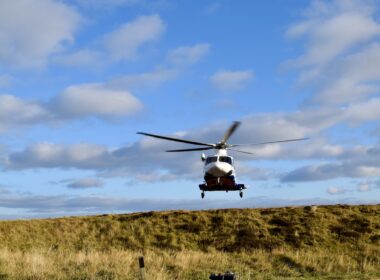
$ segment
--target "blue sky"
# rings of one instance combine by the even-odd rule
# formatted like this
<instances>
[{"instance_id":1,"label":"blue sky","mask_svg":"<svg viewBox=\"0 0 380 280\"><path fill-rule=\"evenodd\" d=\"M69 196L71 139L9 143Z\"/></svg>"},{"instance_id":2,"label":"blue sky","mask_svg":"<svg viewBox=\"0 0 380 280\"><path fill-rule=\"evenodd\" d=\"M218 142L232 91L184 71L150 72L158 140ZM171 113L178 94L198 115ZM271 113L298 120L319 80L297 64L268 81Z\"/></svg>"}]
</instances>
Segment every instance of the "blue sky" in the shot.
<instances>
[{"instance_id":1,"label":"blue sky","mask_svg":"<svg viewBox=\"0 0 380 280\"><path fill-rule=\"evenodd\" d=\"M1 168L0 205L2 219L173 209L206 209L218 207L261 207L291 205L336 203L380 203L379 121L380 43L379 3L375 1L250 1L80 0L64 1L42 0L0 1L0 164ZM181 144L145 138L135 132L140 131L177 136L207 142L217 142L234 120L242 121L242 125L229 141L236 143L252 143L310 136L308 141L278 145L255 146L248 148L255 156L234 153L239 181L249 186L242 201L235 193L207 193L205 200L201 200L198 185L203 179L200 153L167 154L164 149L183 148Z\"/></svg>"}]
</instances>

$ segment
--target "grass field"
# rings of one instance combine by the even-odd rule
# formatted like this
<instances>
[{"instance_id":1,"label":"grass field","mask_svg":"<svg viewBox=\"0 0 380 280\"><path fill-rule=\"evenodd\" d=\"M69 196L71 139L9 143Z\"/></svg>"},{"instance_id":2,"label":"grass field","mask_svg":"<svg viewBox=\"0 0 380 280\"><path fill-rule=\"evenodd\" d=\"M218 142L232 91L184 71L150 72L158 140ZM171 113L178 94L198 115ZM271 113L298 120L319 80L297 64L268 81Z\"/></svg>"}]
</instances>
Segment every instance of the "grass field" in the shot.
<instances>
[{"instance_id":1,"label":"grass field","mask_svg":"<svg viewBox=\"0 0 380 280\"><path fill-rule=\"evenodd\" d=\"M243 279L364 279L380 279L380 206L338 206L302 207L294 207L267 209L235 209L204 211L187 211L153 212L123 215L109 215L23 221L0 221L0 279L138 279L139 272L137 258L144 254L146 267L145 275L147 279L207 279L211 272L235 271Z\"/></svg>"}]
</instances>

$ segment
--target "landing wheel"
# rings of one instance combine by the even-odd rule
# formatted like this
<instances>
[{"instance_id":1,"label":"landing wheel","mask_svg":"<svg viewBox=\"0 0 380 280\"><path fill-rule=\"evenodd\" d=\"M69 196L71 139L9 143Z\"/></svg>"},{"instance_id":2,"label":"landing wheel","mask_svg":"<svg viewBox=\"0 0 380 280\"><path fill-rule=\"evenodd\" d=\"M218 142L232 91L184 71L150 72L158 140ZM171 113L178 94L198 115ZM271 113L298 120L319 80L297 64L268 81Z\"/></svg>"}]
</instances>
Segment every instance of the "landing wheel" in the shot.
<instances>
[{"instance_id":1,"label":"landing wheel","mask_svg":"<svg viewBox=\"0 0 380 280\"><path fill-rule=\"evenodd\" d=\"M243 197L243 192L241 190L239 194L242 199Z\"/></svg>"},{"instance_id":2,"label":"landing wheel","mask_svg":"<svg viewBox=\"0 0 380 280\"><path fill-rule=\"evenodd\" d=\"M205 195L205 193L203 191L201 194L201 198L204 199Z\"/></svg>"}]
</instances>

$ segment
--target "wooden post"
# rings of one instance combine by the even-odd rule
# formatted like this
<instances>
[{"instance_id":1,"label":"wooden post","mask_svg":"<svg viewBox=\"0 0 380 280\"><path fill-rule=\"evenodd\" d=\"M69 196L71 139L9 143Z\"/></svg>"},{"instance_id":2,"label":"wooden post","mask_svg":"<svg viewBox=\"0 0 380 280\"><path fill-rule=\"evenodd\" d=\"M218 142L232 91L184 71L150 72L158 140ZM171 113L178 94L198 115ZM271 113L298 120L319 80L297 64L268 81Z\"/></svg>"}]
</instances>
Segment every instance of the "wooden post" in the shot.
<instances>
[{"instance_id":1,"label":"wooden post","mask_svg":"<svg viewBox=\"0 0 380 280\"><path fill-rule=\"evenodd\" d=\"M144 258L142 255L138 260L139 260L140 275L140 279L143 280L145 280L144 269L145 269Z\"/></svg>"}]
</instances>

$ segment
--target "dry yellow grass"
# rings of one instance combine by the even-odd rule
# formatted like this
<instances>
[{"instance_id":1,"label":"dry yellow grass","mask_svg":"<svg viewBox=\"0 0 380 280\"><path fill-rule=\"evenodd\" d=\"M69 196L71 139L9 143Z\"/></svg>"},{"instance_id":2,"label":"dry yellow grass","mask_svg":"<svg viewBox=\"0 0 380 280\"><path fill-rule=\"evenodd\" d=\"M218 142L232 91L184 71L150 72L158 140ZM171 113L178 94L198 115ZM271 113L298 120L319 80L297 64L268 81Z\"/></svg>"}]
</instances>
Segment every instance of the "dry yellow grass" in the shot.
<instances>
[{"instance_id":1,"label":"dry yellow grass","mask_svg":"<svg viewBox=\"0 0 380 280\"><path fill-rule=\"evenodd\" d=\"M318 250L299 250L295 251L283 248L279 248L270 252L263 250L256 250L248 252L231 253L215 251L211 252L189 251L153 251L149 250L144 252L146 268L145 275L147 280L199 279L207 279L211 272L223 272L227 270L233 271L240 276L239 280L258 279L277 279L303 277L307 279L371 279L380 278L380 256L367 255L360 259L356 256L352 256L347 253L328 253ZM89 251L85 252L45 250L17 251L2 249L0 253L0 279L132 279L138 279L139 273L137 261L142 252L123 250L113 250L105 252L99 251Z\"/></svg>"},{"instance_id":2,"label":"dry yellow grass","mask_svg":"<svg viewBox=\"0 0 380 280\"><path fill-rule=\"evenodd\" d=\"M294 207L271 209L239 209L204 211L181 211L141 213L126 215L106 215L91 217L78 217L24 221L0 221L0 279L138 279L139 274L137 258L144 254L146 266L146 280L187 280L196 280L207 279L211 272L235 271L239 276L239 280L258 279L348 279L380 279L380 206L354 206Z\"/></svg>"}]
</instances>

